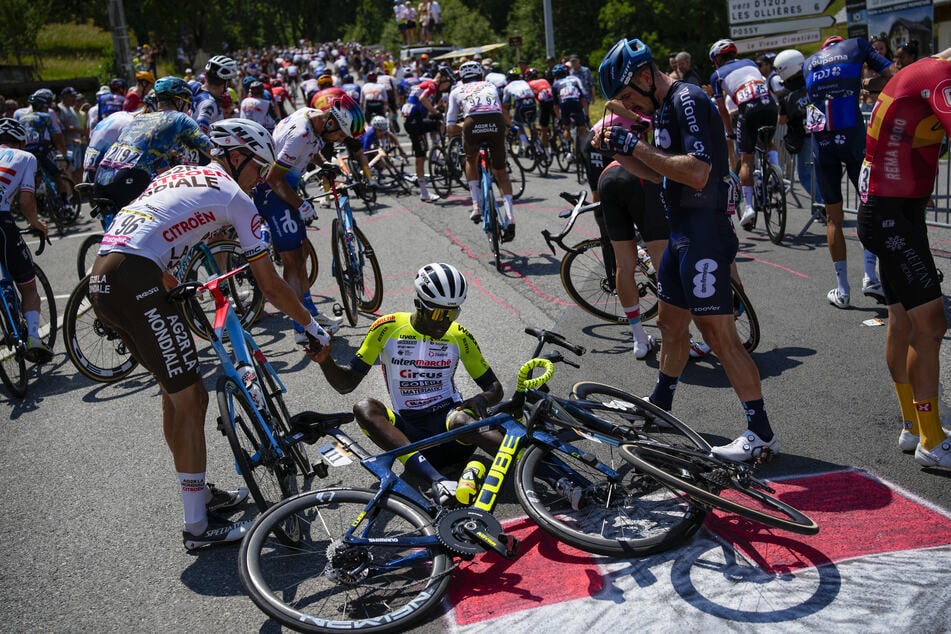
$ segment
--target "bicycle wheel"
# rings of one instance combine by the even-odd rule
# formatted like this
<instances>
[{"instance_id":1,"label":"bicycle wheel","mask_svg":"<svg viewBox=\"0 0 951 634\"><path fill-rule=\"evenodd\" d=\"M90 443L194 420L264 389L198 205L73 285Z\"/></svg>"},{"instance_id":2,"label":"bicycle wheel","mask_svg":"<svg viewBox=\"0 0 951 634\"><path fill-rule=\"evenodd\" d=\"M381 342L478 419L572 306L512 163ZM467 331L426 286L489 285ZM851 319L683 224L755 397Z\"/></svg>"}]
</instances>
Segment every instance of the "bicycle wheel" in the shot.
<instances>
[{"instance_id":1,"label":"bicycle wheel","mask_svg":"<svg viewBox=\"0 0 951 634\"><path fill-rule=\"evenodd\" d=\"M502 268L501 257L501 228L499 220L499 213L495 199L491 178L488 172L483 170L481 181L481 186L483 202L483 228L488 238L489 246L494 258L496 269L501 272Z\"/></svg>"},{"instance_id":2,"label":"bicycle wheel","mask_svg":"<svg viewBox=\"0 0 951 634\"><path fill-rule=\"evenodd\" d=\"M19 333L21 337L26 333L26 324L17 306L7 304L7 308L12 314L13 324L4 310L2 313L2 330L3 344L0 348L0 380L9 390L14 397L22 398L26 395L28 382L26 362L24 354L25 347L21 338L15 333Z\"/></svg>"},{"instance_id":3,"label":"bicycle wheel","mask_svg":"<svg viewBox=\"0 0 951 634\"><path fill-rule=\"evenodd\" d=\"M710 507L725 510L768 526L806 535L818 534L819 527L814 521L797 509L770 495L768 487L751 477L749 466L723 460L711 454L685 448L639 441L621 446L621 455L638 469L677 491L681 491L693 499ZM729 497L720 496L720 491L730 491Z\"/></svg>"},{"instance_id":4,"label":"bicycle wheel","mask_svg":"<svg viewBox=\"0 0 951 634\"><path fill-rule=\"evenodd\" d=\"M785 184L782 175L774 165L767 164L766 170L765 189L765 200L763 208L764 221L769 238L774 244L778 245L782 243L785 234L787 214Z\"/></svg>"},{"instance_id":5,"label":"bicycle wheel","mask_svg":"<svg viewBox=\"0 0 951 634\"><path fill-rule=\"evenodd\" d=\"M63 332L65 345L69 357L74 366L86 377L93 381L107 383L118 381L131 373L136 367L138 363L118 333L99 319L92 307L88 293L89 277L85 276L73 290L67 302L64 314Z\"/></svg>"},{"instance_id":6,"label":"bicycle wheel","mask_svg":"<svg viewBox=\"0 0 951 634\"><path fill-rule=\"evenodd\" d=\"M388 160L387 165L390 175L397 187L404 195L408 195L412 193L409 181L401 165L399 169Z\"/></svg>"},{"instance_id":7,"label":"bicycle wheel","mask_svg":"<svg viewBox=\"0 0 951 634\"><path fill-rule=\"evenodd\" d=\"M216 390L220 415L219 428L227 438L235 459L237 472L242 476L257 507L262 512L284 499L297 494L296 469L292 458L288 456L280 458L263 428L257 411L235 379L223 375L218 378ZM301 527L295 516L288 518L274 529L283 543L294 544L301 540Z\"/></svg>"},{"instance_id":8,"label":"bicycle wheel","mask_svg":"<svg viewBox=\"0 0 951 634\"><path fill-rule=\"evenodd\" d=\"M352 188L357 197L360 198L366 207L368 213L372 213L373 208L376 202L376 191L370 184L363 172L359 161L348 157L347 162L353 184Z\"/></svg>"},{"instance_id":9,"label":"bicycle wheel","mask_svg":"<svg viewBox=\"0 0 951 634\"><path fill-rule=\"evenodd\" d=\"M41 300L40 310L39 331L41 338L50 350L54 349L58 331L58 315L52 287L46 275L39 265L34 264L36 284L36 288Z\"/></svg>"},{"instance_id":10,"label":"bicycle wheel","mask_svg":"<svg viewBox=\"0 0 951 634\"><path fill-rule=\"evenodd\" d=\"M561 138L559 130L555 130L550 136L550 147L551 155L561 171L563 172L567 172L570 166L564 145L564 140Z\"/></svg>"},{"instance_id":11,"label":"bicycle wheel","mask_svg":"<svg viewBox=\"0 0 951 634\"><path fill-rule=\"evenodd\" d=\"M457 183L464 191L468 189L467 177L465 171L466 157L461 137L454 137L450 142L448 146L448 159L452 167L452 173Z\"/></svg>"},{"instance_id":12,"label":"bicycle wheel","mask_svg":"<svg viewBox=\"0 0 951 634\"><path fill-rule=\"evenodd\" d=\"M207 282L212 276L232 270L246 264L242 248L238 242L230 240L217 240L206 245L212 261L208 260L206 252L200 248L193 249L188 256L189 260L184 266L183 281ZM249 328L257 319L263 309L265 298L249 268L229 278L219 287L232 304L243 328ZM214 299L210 294L202 294L194 297L182 306L182 312L187 325L192 332L207 341L209 337L202 322L197 316L197 311L204 311L210 323L214 323L215 306ZM222 339L227 341L227 333L223 332Z\"/></svg>"},{"instance_id":13,"label":"bicycle wheel","mask_svg":"<svg viewBox=\"0 0 951 634\"><path fill-rule=\"evenodd\" d=\"M535 166L537 171L540 176L544 177L548 176L551 163L551 158L546 155L541 141L533 137L531 142L535 156Z\"/></svg>"},{"instance_id":14,"label":"bicycle wheel","mask_svg":"<svg viewBox=\"0 0 951 634\"><path fill-rule=\"evenodd\" d=\"M760 342L760 329L757 316L749 299L745 292L735 280L731 279L731 283L733 294L735 323L737 332L744 346L748 352L754 351Z\"/></svg>"},{"instance_id":15,"label":"bicycle wheel","mask_svg":"<svg viewBox=\"0 0 951 634\"><path fill-rule=\"evenodd\" d=\"M382 273L376 254L365 235L359 227L354 226L354 231L357 239L358 257L361 264L361 275L362 283L357 289L357 305L360 311L366 313L373 313L379 309L382 303L383 290Z\"/></svg>"},{"instance_id":16,"label":"bicycle wheel","mask_svg":"<svg viewBox=\"0 0 951 634\"><path fill-rule=\"evenodd\" d=\"M670 549L690 537L702 523L705 513L683 496L671 492L655 480L637 471L621 458L616 447L565 432L562 437L581 453L577 454L562 453L542 444L530 445L518 461L516 472L516 495L526 512L542 528L560 540L587 552L616 557L645 555ZM592 455L618 474L607 475L596 468ZM568 490L577 493L581 496L572 504Z\"/></svg>"},{"instance_id":17,"label":"bicycle wheel","mask_svg":"<svg viewBox=\"0 0 951 634\"><path fill-rule=\"evenodd\" d=\"M513 199L517 200L521 197L525 190L525 172L521 165L513 161L506 159L506 169L508 173L512 188L512 193Z\"/></svg>"},{"instance_id":18,"label":"bicycle wheel","mask_svg":"<svg viewBox=\"0 0 951 634\"><path fill-rule=\"evenodd\" d=\"M334 632L345 630L368 632L402 631L439 605L448 587L454 566L446 551L438 545L423 547L405 545L408 539L434 536L437 531L425 511L409 501L394 495L384 496L369 514L363 511L376 492L354 489L330 489L309 492L283 502L260 516L242 542L239 554L239 576L248 594L261 610L284 625L302 632ZM284 524L289 516L298 518L304 536L298 545L289 548L271 535ZM360 538L373 538L371 544L351 545L344 535L356 524L354 535Z\"/></svg>"},{"instance_id":19,"label":"bicycle wheel","mask_svg":"<svg viewBox=\"0 0 951 634\"><path fill-rule=\"evenodd\" d=\"M578 306L593 316L612 323L627 324L628 319L617 296L614 277L607 276L601 239L589 239L574 246L563 258L560 273L562 284L568 294ZM647 321L655 317L658 309L656 278L646 273L640 266L635 271L635 284L639 298L641 321Z\"/></svg>"},{"instance_id":20,"label":"bicycle wheel","mask_svg":"<svg viewBox=\"0 0 951 634\"><path fill-rule=\"evenodd\" d=\"M77 269L79 280L88 275L97 256L99 247L104 234L95 234L86 237L79 247L77 258Z\"/></svg>"},{"instance_id":21,"label":"bicycle wheel","mask_svg":"<svg viewBox=\"0 0 951 634\"><path fill-rule=\"evenodd\" d=\"M428 160L428 166L430 178L430 182L436 194L445 200L451 194L452 186L452 169L446 154L441 147L436 146L431 149Z\"/></svg>"},{"instance_id":22,"label":"bicycle wheel","mask_svg":"<svg viewBox=\"0 0 951 634\"><path fill-rule=\"evenodd\" d=\"M357 307L357 293L352 281L355 273L350 255L351 251L349 243L339 219L334 219L332 225L332 268L341 296L341 302L347 317L348 322L351 326L355 326L358 318Z\"/></svg>"}]
</instances>

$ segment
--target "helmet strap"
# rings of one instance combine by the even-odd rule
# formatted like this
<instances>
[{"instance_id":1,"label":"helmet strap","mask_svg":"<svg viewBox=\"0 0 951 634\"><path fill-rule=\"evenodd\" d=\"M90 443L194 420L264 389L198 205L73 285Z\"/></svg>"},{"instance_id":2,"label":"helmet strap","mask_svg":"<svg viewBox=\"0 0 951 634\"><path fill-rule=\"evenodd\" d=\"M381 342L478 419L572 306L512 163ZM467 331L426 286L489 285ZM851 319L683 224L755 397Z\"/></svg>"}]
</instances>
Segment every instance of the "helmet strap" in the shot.
<instances>
[{"instance_id":1,"label":"helmet strap","mask_svg":"<svg viewBox=\"0 0 951 634\"><path fill-rule=\"evenodd\" d=\"M655 110L655 111L660 108L660 103L656 96L656 91L655 68L652 60L649 64L651 83L649 90L644 90L637 86L633 78L631 80L628 84L628 86L643 96L648 97L651 101Z\"/></svg>"}]
</instances>

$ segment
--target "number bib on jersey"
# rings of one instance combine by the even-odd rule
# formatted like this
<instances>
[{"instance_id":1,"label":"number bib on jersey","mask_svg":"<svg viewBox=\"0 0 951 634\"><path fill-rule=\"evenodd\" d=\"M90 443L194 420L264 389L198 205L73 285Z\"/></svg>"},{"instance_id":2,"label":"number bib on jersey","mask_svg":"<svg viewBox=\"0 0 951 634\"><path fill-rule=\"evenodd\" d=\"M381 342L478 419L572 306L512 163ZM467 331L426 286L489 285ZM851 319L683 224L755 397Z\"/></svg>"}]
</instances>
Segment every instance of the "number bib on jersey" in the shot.
<instances>
[{"instance_id":1,"label":"number bib on jersey","mask_svg":"<svg viewBox=\"0 0 951 634\"><path fill-rule=\"evenodd\" d=\"M103 158L100 165L109 169L113 169L117 170L121 169L134 168L137 164L142 155L142 151L135 147L113 144L109 149Z\"/></svg>"},{"instance_id":2,"label":"number bib on jersey","mask_svg":"<svg viewBox=\"0 0 951 634\"><path fill-rule=\"evenodd\" d=\"M769 94L767 85L763 82L754 80L746 83L737 90L735 95L734 100L739 106L753 100L768 98Z\"/></svg>"}]
</instances>

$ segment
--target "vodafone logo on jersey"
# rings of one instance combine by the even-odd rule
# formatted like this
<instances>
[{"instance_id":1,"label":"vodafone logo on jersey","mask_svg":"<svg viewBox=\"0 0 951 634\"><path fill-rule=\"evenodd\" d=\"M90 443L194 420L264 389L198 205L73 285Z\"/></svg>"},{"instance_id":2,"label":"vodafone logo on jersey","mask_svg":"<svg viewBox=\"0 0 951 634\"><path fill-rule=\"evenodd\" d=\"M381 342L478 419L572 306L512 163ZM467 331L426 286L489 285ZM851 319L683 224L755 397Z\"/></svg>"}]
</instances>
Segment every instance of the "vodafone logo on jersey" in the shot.
<instances>
[{"instance_id":1,"label":"vodafone logo on jersey","mask_svg":"<svg viewBox=\"0 0 951 634\"><path fill-rule=\"evenodd\" d=\"M935 89L935 97L934 102L936 110L943 114L951 114L951 79L945 79L938 84Z\"/></svg>"}]
</instances>

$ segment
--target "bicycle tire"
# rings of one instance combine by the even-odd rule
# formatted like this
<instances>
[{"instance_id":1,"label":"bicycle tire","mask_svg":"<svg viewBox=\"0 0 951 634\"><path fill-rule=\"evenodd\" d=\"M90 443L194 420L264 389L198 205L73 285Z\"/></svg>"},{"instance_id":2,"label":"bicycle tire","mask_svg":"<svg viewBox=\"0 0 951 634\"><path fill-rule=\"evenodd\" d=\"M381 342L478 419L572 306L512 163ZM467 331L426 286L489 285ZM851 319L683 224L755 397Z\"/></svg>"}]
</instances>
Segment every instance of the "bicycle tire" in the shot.
<instances>
[{"instance_id":1,"label":"bicycle tire","mask_svg":"<svg viewBox=\"0 0 951 634\"><path fill-rule=\"evenodd\" d=\"M423 509L403 498L390 494L381 499L372 513L362 513L377 492L360 489L328 489L308 492L282 502L259 516L242 542L239 554L239 575L243 586L254 603L268 616L297 631L323 633L353 630L370 633L403 631L440 605L450 582L453 563L446 551L437 545L424 548L402 546L399 541L408 537L436 535L432 520ZM271 537L275 528L281 526L288 516L297 517L305 535L298 545L290 547ZM379 539L369 546L347 546L342 538L358 518L361 523L356 534ZM361 568L353 573L343 568L346 563ZM388 562L397 562L399 567L387 568Z\"/></svg>"},{"instance_id":2,"label":"bicycle tire","mask_svg":"<svg viewBox=\"0 0 951 634\"><path fill-rule=\"evenodd\" d=\"M567 172L570 166L567 155L565 152L564 141L560 135L560 130L554 130L550 136L550 142L551 154L554 160L557 164L560 171Z\"/></svg>"},{"instance_id":3,"label":"bicycle tire","mask_svg":"<svg viewBox=\"0 0 951 634\"><path fill-rule=\"evenodd\" d=\"M497 271L502 272L501 253L501 229L499 219L499 213L494 195L491 177L484 167L481 177L483 228L486 233Z\"/></svg>"},{"instance_id":4,"label":"bicycle tire","mask_svg":"<svg viewBox=\"0 0 951 634\"><path fill-rule=\"evenodd\" d=\"M731 512L764 525L806 535L818 534L819 528L815 521L796 509L758 488L749 486L737 479L737 470L734 465L711 454L703 454L693 450L641 442L621 445L621 455L638 469L677 491L681 491L696 501L726 511ZM719 493L723 490L729 490L744 497L742 502L723 497Z\"/></svg>"},{"instance_id":5,"label":"bicycle tire","mask_svg":"<svg viewBox=\"0 0 951 634\"><path fill-rule=\"evenodd\" d=\"M398 169L389 161L387 161L387 166L391 177L400 191L405 195L409 195L413 192L408 182L408 178L402 168Z\"/></svg>"},{"instance_id":6,"label":"bicycle tire","mask_svg":"<svg viewBox=\"0 0 951 634\"><path fill-rule=\"evenodd\" d=\"M603 260L602 243L600 239L589 239L575 245L564 256L561 264L560 275L563 286L571 299L581 308L593 316L608 322L624 325L628 324L628 319L618 298L615 287L615 280L607 277ZM641 321L649 321L656 316L658 309L656 278L648 273L639 265L635 270L635 284L639 297Z\"/></svg>"},{"instance_id":7,"label":"bicycle tire","mask_svg":"<svg viewBox=\"0 0 951 634\"><path fill-rule=\"evenodd\" d=\"M452 173L457 183L464 191L468 189L467 177L465 172L466 156L463 146L461 136L456 136L449 143L447 153L447 157L452 167Z\"/></svg>"},{"instance_id":8,"label":"bicycle tire","mask_svg":"<svg viewBox=\"0 0 951 634\"><path fill-rule=\"evenodd\" d=\"M49 349L53 350L57 339L58 329L58 312L52 287L45 273L38 264L34 264L36 288L41 300L39 327L40 336Z\"/></svg>"},{"instance_id":9,"label":"bicycle tire","mask_svg":"<svg viewBox=\"0 0 951 634\"><path fill-rule=\"evenodd\" d=\"M577 456L553 450L544 444L534 444L525 449L517 464L516 475L516 496L528 515L544 530L564 542L584 551L614 557L642 556L668 550L678 545L695 533L702 523L705 513L678 494L673 495L653 479L638 472L617 455L617 448L598 441L565 434L567 440L584 455ZM574 508L564 493L558 490L558 475L583 491L578 508ZM595 451L599 460L619 473L619 479L610 478L590 464Z\"/></svg>"},{"instance_id":10,"label":"bicycle tire","mask_svg":"<svg viewBox=\"0 0 951 634\"><path fill-rule=\"evenodd\" d=\"M1 319L3 340L0 350L0 380L15 398L24 398L28 388L28 379L26 361L24 354L25 347L21 335L26 333L26 324L18 306L8 306L10 316L4 310ZM19 338L15 333L22 333Z\"/></svg>"},{"instance_id":11,"label":"bicycle tire","mask_svg":"<svg viewBox=\"0 0 951 634\"><path fill-rule=\"evenodd\" d=\"M776 166L767 163L767 174L763 184L765 188L765 201L763 207L765 224L768 236L773 244L780 245L785 237L787 214L787 208L785 188L785 183L781 174Z\"/></svg>"},{"instance_id":12,"label":"bicycle tire","mask_svg":"<svg viewBox=\"0 0 951 634\"><path fill-rule=\"evenodd\" d=\"M739 338L748 352L752 352L757 348L760 341L760 327L756 313L746 293L735 280L731 278L731 285L733 293L735 325Z\"/></svg>"},{"instance_id":13,"label":"bicycle tire","mask_svg":"<svg viewBox=\"0 0 951 634\"><path fill-rule=\"evenodd\" d=\"M451 193L452 187L452 178L451 169L445 151L440 147L436 146L431 149L428 159L428 169L430 177L430 182L435 193L444 199L448 198Z\"/></svg>"},{"instance_id":14,"label":"bicycle tire","mask_svg":"<svg viewBox=\"0 0 951 634\"><path fill-rule=\"evenodd\" d=\"M85 276L76 286L68 299L64 313L63 334L65 346L70 360L81 374L92 381L103 383L112 383L129 375L139 364L121 337L113 328L100 320L93 309L88 294L89 276Z\"/></svg>"},{"instance_id":15,"label":"bicycle tire","mask_svg":"<svg viewBox=\"0 0 951 634\"><path fill-rule=\"evenodd\" d=\"M357 239L359 260L361 264L361 271L362 285L357 294L357 306L360 311L366 313L374 313L381 307L383 296L383 284L381 268L374 250L363 232L358 226L354 226L354 231Z\"/></svg>"},{"instance_id":16,"label":"bicycle tire","mask_svg":"<svg viewBox=\"0 0 951 634\"><path fill-rule=\"evenodd\" d=\"M256 408L234 378L222 374L217 380L216 393L220 416L219 427L227 438L235 459L236 469L247 485L250 494L258 509L263 512L284 499L297 494L296 469L292 458L278 456L259 420ZM275 528L278 538L287 544L297 544L301 537L301 527L294 517Z\"/></svg>"},{"instance_id":17,"label":"bicycle tire","mask_svg":"<svg viewBox=\"0 0 951 634\"><path fill-rule=\"evenodd\" d=\"M194 249L186 256L188 260L184 266L183 281L195 281L204 283L214 275L229 271L246 264L243 248L236 240L216 240L206 245L214 261L212 270L210 270L203 249ZM227 279L219 288L230 300L243 328L247 329L257 320L263 309L266 299L249 268ZM206 331L202 320L197 317L197 311L201 310L205 312L209 322L214 323L215 306L214 299L209 293L202 298L195 296L182 305L182 314L187 326L194 334L203 339L210 340L210 335ZM220 266L219 258L223 259L224 271L218 270ZM221 339L227 341L228 334L224 331Z\"/></svg>"},{"instance_id":18,"label":"bicycle tire","mask_svg":"<svg viewBox=\"0 0 951 634\"><path fill-rule=\"evenodd\" d=\"M252 355L253 366L262 392L265 398L271 417L269 422L282 450L294 460L299 474L306 478L313 474L313 466L308 455L306 447L302 442L288 443L287 439L292 435L289 423L291 416L284 400L284 391L274 373L268 369L269 366L260 360L257 355Z\"/></svg>"},{"instance_id":19,"label":"bicycle tire","mask_svg":"<svg viewBox=\"0 0 951 634\"><path fill-rule=\"evenodd\" d=\"M540 177L548 177L551 163L551 158L545 154L544 148L540 140L535 139L533 135L532 144L536 158L535 161L535 166Z\"/></svg>"},{"instance_id":20,"label":"bicycle tire","mask_svg":"<svg viewBox=\"0 0 951 634\"><path fill-rule=\"evenodd\" d=\"M357 305L357 293L351 282L353 274L349 253L350 249L342 226L339 220L335 218L332 224L331 236L332 260L332 267L341 297L341 303L350 326L355 326L358 318Z\"/></svg>"},{"instance_id":21,"label":"bicycle tire","mask_svg":"<svg viewBox=\"0 0 951 634\"><path fill-rule=\"evenodd\" d=\"M96 259L103 234L94 234L86 237L80 245L77 256L77 268L78 278L81 279L90 273L93 263Z\"/></svg>"},{"instance_id":22,"label":"bicycle tire","mask_svg":"<svg viewBox=\"0 0 951 634\"><path fill-rule=\"evenodd\" d=\"M517 163L507 160L506 167L512 188L512 196L514 200L518 200L524 193L526 183L525 170Z\"/></svg>"},{"instance_id":23,"label":"bicycle tire","mask_svg":"<svg viewBox=\"0 0 951 634\"><path fill-rule=\"evenodd\" d=\"M365 205L368 213L372 213L376 200L376 191L370 184L363 172L362 167L358 161L352 158L348 158L347 163L353 185L352 190L356 195Z\"/></svg>"}]
</instances>

